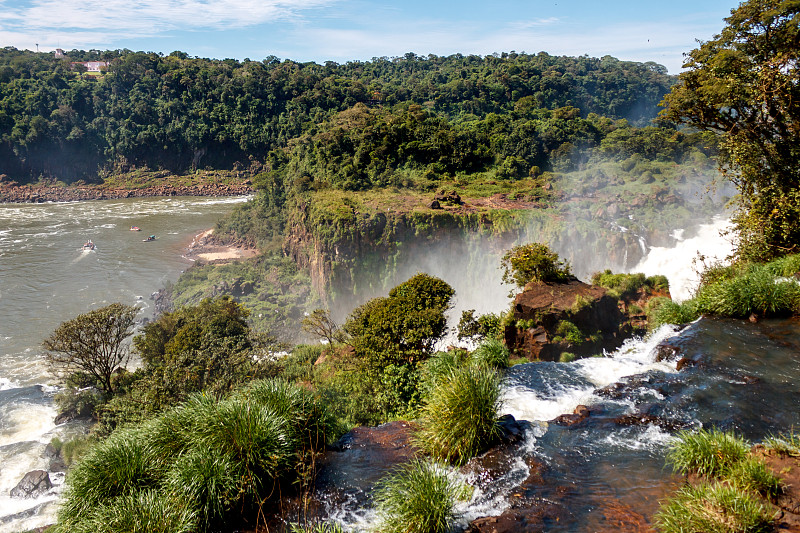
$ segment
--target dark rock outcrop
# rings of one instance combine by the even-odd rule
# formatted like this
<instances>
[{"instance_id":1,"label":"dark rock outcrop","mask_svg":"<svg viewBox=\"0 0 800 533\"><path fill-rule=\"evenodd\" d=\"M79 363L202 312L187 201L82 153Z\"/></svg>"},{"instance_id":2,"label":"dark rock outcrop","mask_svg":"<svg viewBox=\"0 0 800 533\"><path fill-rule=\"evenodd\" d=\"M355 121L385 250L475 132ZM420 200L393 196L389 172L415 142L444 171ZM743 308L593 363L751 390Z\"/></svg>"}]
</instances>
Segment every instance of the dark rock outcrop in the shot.
<instances>
[{"instance_id":1,"label":"dark rock outcrop","mask_svg":"<svg viewBox=\"0 0 800 533\"><path fill-rule=\"evenodd\" d=\"M49 475L46 470L34 470L26 474L23 478L10 492L10 496L14 498L34 498L44 493L52 487Z\"/></svg>"},{"instance_id":2,"label":"dark rock outcrop","mask_svg":"<svg viewBox=\"0 0 800 533\"><path fill-rule=\"evenodd\" d=\"M631 325L630 317L621 311L618 299L607 294L606 289L574 280L564 283L545 282L528 284L523 292L515 298L513 312L515 323L505 328L505 343L513 353L531 360L557 361L565 351L580 356L596 353L604 349L611 350L618 348L626 338L639 331ZM573 336L569 339L559 328L563 322L569 322L580 330L580 343Z\"/></svg>"}]
</instances>

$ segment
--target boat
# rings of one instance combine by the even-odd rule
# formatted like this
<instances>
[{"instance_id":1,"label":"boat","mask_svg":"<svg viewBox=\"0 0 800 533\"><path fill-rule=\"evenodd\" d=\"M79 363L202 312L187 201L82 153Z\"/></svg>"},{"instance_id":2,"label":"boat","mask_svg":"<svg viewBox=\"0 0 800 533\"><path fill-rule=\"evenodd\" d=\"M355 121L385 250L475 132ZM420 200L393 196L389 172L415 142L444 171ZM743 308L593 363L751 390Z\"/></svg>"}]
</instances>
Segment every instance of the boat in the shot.
<instances>
[{"instance_id":1,"label":"boat","mask_svg":"<svg viewBox=\"0 0 800 533\"><path fill-rule=\"evenodd\" d=\"M151 235L145 239L143 239L143 242L155 241L156 240L156 236L155 235Z\"/></svg>"},{"instance_id":2,"label":"boat","mask_svg":"<svg viewBox=\"0 0 800 533\"><path fill-rule=\"evenodd\" d=\"M87 240L87 242L83 244L82 249L84 251L90 251L95 250L96 247L92 240Z\"/></svg>"},{"instance_id":3,"label":"boat","mask_svg":"<svg viewBox=\"0 0 800 533\"><path fill-rule=\"evenodd\" d=\"M130 231L141 231L141 229L137 226L131 226L130 229Z\"/></svg>"}]
</instances>

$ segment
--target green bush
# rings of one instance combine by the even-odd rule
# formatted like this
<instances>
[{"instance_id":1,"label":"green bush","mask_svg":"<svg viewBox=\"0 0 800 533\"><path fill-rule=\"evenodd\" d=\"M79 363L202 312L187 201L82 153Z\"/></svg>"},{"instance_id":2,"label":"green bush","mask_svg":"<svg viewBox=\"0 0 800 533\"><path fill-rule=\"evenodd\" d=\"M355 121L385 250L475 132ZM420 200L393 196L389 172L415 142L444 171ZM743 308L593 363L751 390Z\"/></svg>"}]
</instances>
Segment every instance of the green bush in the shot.
<instances>
[{"instance_id":1,"label":"green bush","mask_svg":"<svg viewBox=\"0 0 800 533\"><path fill-rule=\"evenodd\" d=\"M453 481L442 468L419 460L415 460L400 467L394 472L380 481L376 490L375 497L380 523L380 531L387 533L446 533L451 530L453 520L455 516L454 507L460 492L459 484Z\"/></svg>"},{"instance_id":2,"label":"green bush","mask_svg":"<svg viewBox=\"0 0 800 533\"><path fill-rule=\"evenodd\" d=\"M586 339L584 335L576 325L570 321L562 320L557 324L556 331L556 335L553 339L554 342L558 342L563 341L575 346L578 346L584 343Z\"/></svg>"},{"instance_id":3,"label":"green bush","mask_svg":"<svg viewBox=\"0 0 800 533\"><path fill-rule=\"evenodd\" d=\"M503 256L501 263L503 271L503 282L511 283L523 288L528 282L566 282L574 279L569 263L561 260L557 254L551 251L547 245L538 243L533 243L514 247Z\"/></svg>"},{"instance_id":4,"label":"green bush","mask_svg":"<svg viewBox=\"0 0 800 533\"><path fill-rule=\"evenodd\" d=\"M721 431L715 428L710 430L702 429L696 432L686 431L680 432L676 441L670 445L667 455L667 461L671 463L676 471L685 474L695 473L702 476L717 477L725 475L733 465L745 459L748 455L750 446L747 442L731 433Z\"/></svg>"},{"instance_id":5,"label":"green bush","mask_svg":"<svg viewBox=\"0 0 800 533\"><path fill-rule=\"evenodd\" d=\"M700 317L702 313L696 301L691 300L681 303L676 302L664 297L659 297L651 300L648 306L648 325L651 329L655 329L664 324L685 324L693 321Z\"/></svg>"},{"instance_id":6,"label":"green bush","mask_svg":"<svg viewBox=\"0 0 800 533\"><path fill-rule=\"evenodd\" d=\"M421 409L418 428L414 436L415 443L434 458L457 464L463 463L485 449L498 435L497 417L500 404L500 379L493 370L472 366L467 366L454 369L439 379L436 387L431 390Z\"/></svg>"},{"instance_id":7,"label":"green bush","mask_svg":"<svg viewBox=\"0 0 800 533\"><path fill-rule=\"evenodd\" d=\"M509 367L509 350L502 341L492 338L487 338L479 344L479 346L471 353L470 358L471 363L488 368L500 369Z\"/></svg>"},{"instance_id":8,"label":"green bush","mask_svg":"<svg viewBox=\"0 0 800 533\"><path fill-rule=\"evenodd\" d=\"M116 497L134 494L144 489L156 487L164 476L164 471L159 468L159 462L153 460L150 450L145 442L145 434L139 428L118 432L95 446L69 471L68 486L59 515L59 522L76 522L88 516L97 508Z\"/></svg>"},{"instance_id":9,"label":"green bush","mask_svg":"<svg viewBox=\"0 0 800 533\"><path fill-rule=\"evenodd\" d=\"M687 486L682 488L662 506L654 518L658 530L663 533L701 532L706 533L766 533L771 531L774 518L763 505L750 495L732 487L719 484L710 485L704 484L697 487Z\"/></svg>"}]
</instances>

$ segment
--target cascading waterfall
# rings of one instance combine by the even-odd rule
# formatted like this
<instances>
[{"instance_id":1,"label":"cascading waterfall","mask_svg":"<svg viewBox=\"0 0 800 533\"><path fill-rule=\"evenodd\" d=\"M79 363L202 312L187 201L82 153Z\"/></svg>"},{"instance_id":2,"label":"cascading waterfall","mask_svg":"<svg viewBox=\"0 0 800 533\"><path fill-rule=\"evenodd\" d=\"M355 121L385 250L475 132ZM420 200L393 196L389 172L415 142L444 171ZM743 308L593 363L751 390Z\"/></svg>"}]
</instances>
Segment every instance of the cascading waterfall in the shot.
<instances>
[{"instance_id":1,"label":"cascading waterfall","mask_svg":"<svg viewBox=\"0 0 800 533\"><path fill-rule=\"evenodd\" d=\"M683 238L683 231L675 232L674 236L677 242L674 247L652 247L642 261L629 272L640 272L649 276L659 274L667 276L670 282L670 291L673 299L680 301L690 298L697 285L699 278L697 268L701 266L693 263L698 256L702 256L706 264L711 264L725 260L733 251L733 243L722 235L732 227L729 220L719 216L712 223L700 225L695 236L690 238Z\"/></svg>"}]
</instances>

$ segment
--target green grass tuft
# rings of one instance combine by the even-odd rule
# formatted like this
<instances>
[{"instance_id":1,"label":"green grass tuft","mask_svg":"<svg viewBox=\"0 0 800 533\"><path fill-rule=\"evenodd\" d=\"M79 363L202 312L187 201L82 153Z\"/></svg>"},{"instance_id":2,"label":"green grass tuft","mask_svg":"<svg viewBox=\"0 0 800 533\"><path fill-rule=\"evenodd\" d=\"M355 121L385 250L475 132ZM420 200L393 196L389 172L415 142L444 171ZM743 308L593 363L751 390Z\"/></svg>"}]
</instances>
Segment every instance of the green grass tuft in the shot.
<instances>
[{"instance_id":1,"label":"green grass tuft","mask_svg":"<svg viewBox=\"0 0 800 533\"><path fill-rule=\"evenodd\" d=\"M695 473L703 476L718 477L725 475L733 465L745 459L748 455L750 446L746 441L730 433L721 431L717 429L703 430L693 432L685 431L678 433L678 440L671 445L667 454L667 461L672 464L675 470L683 474Z\"/></svg>"},{"instance_id":2,"label":"green grass tuft","mask_svg":"<svg viewBox=\"0 0 800 533\"><path fill-rule=\"evenodd\" d=\"M732 486L761 496L769 499L773 499L780 495L783 490L783 486L781 480L768 468L764 462L754 457L749 457L731 466L725 478Z\"/></svg>"},{"instance_id":3,"label":"green grass tuft","mask_svg":"<svg viewBox=\"0 0 800 533\"><path fill-rule=\"evenodd\" d=\"M471 363L488 368L501 369L509 367L509 351L503 342L493 338L487 338L479 344L479 345L472 353L470 357Z\"/></svg>"},{"instance_id":4,"label":"green grass tuft","mask_svg":"<svg viewBox=\"0 0 800 533\"><path fill-rule=\"evenodd\" d=\"M426 462L415 460L402 466L379 482L375 495L375 499L381 523L380 530L385 533L445 533L451 530L452 522L455 517L454 506L461 491L460 484L451 479L442 468Z\"/></svg>"},{"instance_id":5,"label":"green grass tuft","mask_svg":"<svg viewBox=\"0 0 800 533\"><path fill-rule=\"evenodd\" d=\"M715 533L766 533L772 530L773 517L762 504L753 497L735 488L719 484L709 485L705 484L696 487L690 486L683 487L665 503L654 517L657 528L661 533L681 533L692 532Z\"/></svg>"},{"instance_id":6,"label":"green grass tuft","mask_svg":"<svg viewBox=\"0 0 800 533\"><path fill-rule=\"evenodd\" d=\"M494 371L474 366L467 366L454 369L439 379L436 387L431 390L421 410L418 429L415 434L415 442L434 458L457 464L463 463L485 449L496 437L498 433L497 419L500 402L500 379Z\"/></svg>"}]
</instances>

